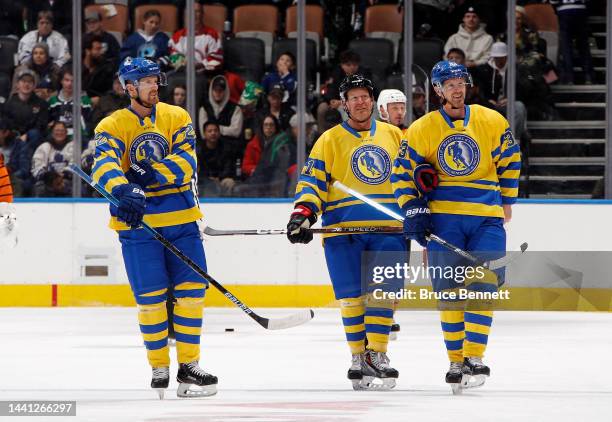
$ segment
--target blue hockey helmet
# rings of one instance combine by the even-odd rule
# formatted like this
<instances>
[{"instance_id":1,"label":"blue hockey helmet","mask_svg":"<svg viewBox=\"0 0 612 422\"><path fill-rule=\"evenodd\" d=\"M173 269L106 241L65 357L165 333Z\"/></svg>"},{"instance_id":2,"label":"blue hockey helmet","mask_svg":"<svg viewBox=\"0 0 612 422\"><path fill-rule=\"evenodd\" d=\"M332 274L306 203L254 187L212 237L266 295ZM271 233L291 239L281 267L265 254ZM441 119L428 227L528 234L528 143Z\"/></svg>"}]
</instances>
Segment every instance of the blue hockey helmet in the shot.
<instances>
[{"instance_id":1,"label":"blue hockey helmet","mask_svg":"<svg viewBox=\"0 0 612 422\"><path fill-rule=\"evenodd\" d=\"M472 86L472 78L466 67L461 64L446 60L444 60L435 64L431 72L431 82L434 87L441 88L446 80L458 78L464 79L467 85Z\"/></svg>"},{"instance_id":2,"label":"blue hockey helmet","mask_svg":"<svg viewBox=\"0 0 612 422\"><path fill-rule=\"evenodd\" d=\"M161 72L159 65L151 60L146 58L139 57L135 58L127 57L120 65L118 73L119 80L123 88L125 89L128 82L132 82L136 87L139 80L145 77L152 76L157 76L159 86L167 86L167 81L165 73Z\"/></svg>"}]
</instances>

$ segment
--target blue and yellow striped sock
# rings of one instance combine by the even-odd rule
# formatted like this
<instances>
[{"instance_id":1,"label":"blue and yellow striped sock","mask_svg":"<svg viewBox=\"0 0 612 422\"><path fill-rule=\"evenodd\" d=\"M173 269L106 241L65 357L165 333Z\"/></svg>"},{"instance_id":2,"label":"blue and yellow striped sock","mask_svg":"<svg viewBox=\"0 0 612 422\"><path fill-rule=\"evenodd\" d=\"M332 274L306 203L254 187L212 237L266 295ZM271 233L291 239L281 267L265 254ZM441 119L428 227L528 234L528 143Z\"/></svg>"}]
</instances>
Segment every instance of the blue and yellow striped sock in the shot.
<instances>
[{"instance_id":1,"label":"blue and yellow striped sock","mask_svg":"<svg viewBox=\"0 0 612 422\"><path fill-rule=\"evenodd\" d=\"M464 316L464 311L456 311L440 311L441 325L448 356L451 362L463 362L463 351L465 335Z\"/></svg>"},{"instance_id":2,"label":"blue and yellow striped sock","mask_svg":"<svg viewBox=\"0 0 612 422\"><path fill-rule=\"evenodd\" d=\"M393 300L376 300L371 295L368 299L365 316L365 326L368 343L367 348L379 352L387 352L390 330L393 323L393 314L394 304Z\"/></svg>"},{"instance_id":3,"label":"blue and yellow striped sock","mask_svg":"<svg viewBox=\"0 0 612 422\"><path fill-rule=\"evenodd\" d=\"M177 353L177 359L179 363L187 363L200 360L200 340L202 328L202 324L204 300L204 283L184 282L175 286L174 292L177 299L174 311L174 324Z\"/></svg>"},{"instance_id":4,"label":"blue and yellow striped sock","mask_svg":"<svg viewBox=\"0 0 612 422\"><path fill-rule=\"evenodd\" d=\"M357 354L365 352L365 336L366 336L364 320L365 310L365 298L362 296L355 298L345 298L340 300L341 313L344 329L347 341L352 354Z\"/></svg>"},{"instance_id":5,"label":"blue and yellow striped sock","mask_svg":"<svg viewBox=\"0 0 612 422\"><path fill-rule=\"evenodd\" d=\"M465 329L466 337L464 343L464 357L476 357L483 358L486 347L492 323L493 311L465 311Z\"/></svg>"},{"instance_id":6,"label":"blue and yellow striped sock","mask_svg":"<svg viewBox=\"0 0 612 422\"><path fill-rule=\"evenodd\" d=\"M170 367L169 349L167 344L168 332L168 321L167 312L165 304L166 298L166 288L161 290L139 295L136 298L138 305L138 316L140 327L147 353L148 361L152 367Z\"/></svg>"}]
</instances>

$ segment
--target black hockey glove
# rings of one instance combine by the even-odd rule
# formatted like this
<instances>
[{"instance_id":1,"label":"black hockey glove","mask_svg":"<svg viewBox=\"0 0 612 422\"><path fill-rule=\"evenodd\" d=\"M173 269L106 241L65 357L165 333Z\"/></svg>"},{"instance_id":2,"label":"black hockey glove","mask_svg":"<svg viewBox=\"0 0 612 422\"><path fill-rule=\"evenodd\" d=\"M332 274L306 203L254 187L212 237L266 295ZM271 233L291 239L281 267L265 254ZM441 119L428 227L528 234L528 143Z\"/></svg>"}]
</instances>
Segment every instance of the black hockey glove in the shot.
<instances>
[{"instance_id":1,"label":"black hockey glove","mask_svg":"<svg viewBox=\"0 0 612 422\"><path fill-rule=\"evenodd\" d=\"M308 244L313 238L313 234L309 231L307 229L314 225L317 220L316 214L309 208L304 205L297 205L290 217L289 223L287 225L287 234L288 240L292 243L301 243Z\"/></svg>"},{"instance_id":2,"label":"black hockey glove","mask_svg":"<svg viewBox=\"0 0 612 422\"><path fill-rule=\"evenodd\" d=\"M431 192L437 187L439 183L439 179L437 173L435 169L431 164L425 163L426 164L421 164L415 167L413 175L414 182L417 189L421 194L421 195L425 196Z\"/></svg>"},{"instance_id":3,"label":"black hockey glove","mask_svg":"<svg viewBox=\"0 0 612 422\"><path fill-rule=\"evenodd\" d=\"M426 247L427 243L426 237L430 234L432 229L431 214L427 201L422 198L415 198L406 203L406 204L403 208L405 212L404 227L404 235L408 238L417 241L421 246Z\"/></svg>"},{"instance_id":4,"label":"black hockey glove","mask_svg":"<svg viewBox=\"0 0 612 422\"><path fill-rule=\"evenodd\" d=\"M139 162L130 164L130 168L126 173L126 177L130 183L138 184L139 186L146 187L153 184L158 183L155 175L156 171L148 161L144 160Z\"/></svg>"},{"instance_id":5,"label":"black hockey glove","mask_svg":"<svg viewBox=\"0 0 612 422\"><path fill-rule=\"evenodd\" d=\"M137 228L142 221L145 211L145 202L146 198L144 192L140 186L136 184L131 183L117 186L113 190L113 195L119 200L119 204L117 208L117 219L124 222L133 228Z\"/></svg>"}]
</instances>

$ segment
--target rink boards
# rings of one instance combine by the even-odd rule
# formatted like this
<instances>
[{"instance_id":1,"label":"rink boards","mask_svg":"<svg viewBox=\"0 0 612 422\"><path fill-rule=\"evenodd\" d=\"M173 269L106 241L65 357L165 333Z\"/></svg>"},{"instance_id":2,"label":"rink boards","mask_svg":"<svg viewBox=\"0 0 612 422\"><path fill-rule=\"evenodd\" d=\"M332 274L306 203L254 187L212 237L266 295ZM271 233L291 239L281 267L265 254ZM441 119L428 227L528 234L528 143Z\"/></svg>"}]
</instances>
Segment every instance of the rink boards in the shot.
<instances>
[{"instance_id":1,"label":"rink boards","mask_svg":"<svg viewBox=\"0 0 612 422\"><path fill-rule=\"evenodd\" d=\"M32 200L16 203L20 227L18 248L1 252L0 306L130 306L134 303L128 286L116 233L107 228L108 216L107 204L99 200L44 202ZM290 245L284 236L231 237L206 238L205 243L209 273L251 307L312 307L335 306L320 240L316 239L308 245ZM554 201L546 202L526 201L515 205L512 222L508 226L508 247L512 249L527 240L530 251L612 251L612 224L610 220L612 201ZM596 277L586 277L578 283L531 280L526 283L509 283L509 290L513 300L505 304L505 309L584 310L612 310L612 283L606 269L600 268ZM283 228L292 208L290 201L204 201L202 206L207 224L216 229L270 229ZM207 294L207 306L233 306L228 300L212 289ZM401 306L409 308L431 307L433 301L402 301ZM428 288L426 283L410 287L416 289Z\"/></svg>"}]
</instances>

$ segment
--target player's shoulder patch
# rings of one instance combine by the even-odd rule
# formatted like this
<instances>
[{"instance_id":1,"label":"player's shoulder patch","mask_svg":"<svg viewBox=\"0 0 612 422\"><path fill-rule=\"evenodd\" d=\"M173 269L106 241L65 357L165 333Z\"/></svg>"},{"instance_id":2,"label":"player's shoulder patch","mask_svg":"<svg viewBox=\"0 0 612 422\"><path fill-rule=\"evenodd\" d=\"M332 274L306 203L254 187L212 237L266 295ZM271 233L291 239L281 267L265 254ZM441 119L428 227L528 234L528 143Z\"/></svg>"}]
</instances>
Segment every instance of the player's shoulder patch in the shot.
<instances>
[{"instance_id":1,"label":"player's shoulder patch","mask_svg":"<svg viewBox=\"0 0 612 422\"><path fill-rule=\"evenodd\" d=\"M507 128L501 136L500 141L502 148L507 149L508 149L516 145L516 142L510 128Z\"/></svg>"}]
</instances>

